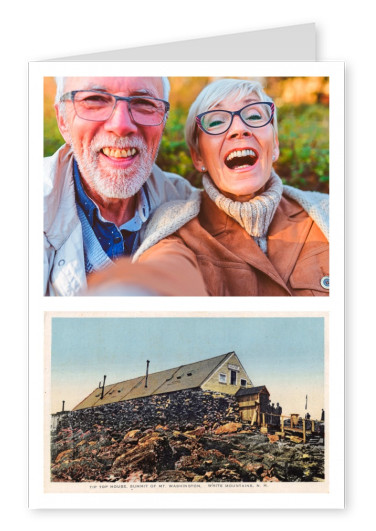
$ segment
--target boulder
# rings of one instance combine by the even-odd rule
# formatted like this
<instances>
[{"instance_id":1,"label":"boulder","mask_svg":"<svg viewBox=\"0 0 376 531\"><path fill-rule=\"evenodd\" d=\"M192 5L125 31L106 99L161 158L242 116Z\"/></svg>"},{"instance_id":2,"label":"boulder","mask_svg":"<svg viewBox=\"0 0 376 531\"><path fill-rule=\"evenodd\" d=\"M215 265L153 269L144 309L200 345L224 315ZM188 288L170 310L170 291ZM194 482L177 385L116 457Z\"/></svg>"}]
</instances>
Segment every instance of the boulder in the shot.
<instances>
[{"instance_id":1,"label":"boulder","mask_svg":"<svg viewBox=\"0 0 376 531\"><path fill-rule=\"evenodd\" d=\"M214 432L216 435L223 434L233 433L236 432L242 428L242 423L231 422L229 423L228 423L218 427Z\"/></svg>"},{"instance_id":2,"label":"boulder","mask_svg":"<svg viewBox=\"0 0 376 531\"><path fill-rule=\"evenodd\" d=\"M138 440L141 436L141 430L137 429L135 429L126 433L124 437L123 438L124 441L128 441L130 440L134 441Z\"/></svg>"},{"instance_id":3,"label":"boulder","mask_svg":"<svg viewBox=\"0 0 376 531\"><path fill-rule=\"evenodd\" d=\"M184 432L184 435L192 436L196 437L200 437L205 434L206 430L205 427L198 427L196 429Z\"/></svg>"},{"instance_id":4,"label":"boulder","mask_svg":"<svg viewBox=\"0 0 376 531\"><path fill-rule=\"evenodd\" d=\"M55 463L59 463L61 461L66 460L70 457L71 457L73 453L73 449L70 449L63 451L58 454L55 460Z\"/></svg>"}]
</instances>

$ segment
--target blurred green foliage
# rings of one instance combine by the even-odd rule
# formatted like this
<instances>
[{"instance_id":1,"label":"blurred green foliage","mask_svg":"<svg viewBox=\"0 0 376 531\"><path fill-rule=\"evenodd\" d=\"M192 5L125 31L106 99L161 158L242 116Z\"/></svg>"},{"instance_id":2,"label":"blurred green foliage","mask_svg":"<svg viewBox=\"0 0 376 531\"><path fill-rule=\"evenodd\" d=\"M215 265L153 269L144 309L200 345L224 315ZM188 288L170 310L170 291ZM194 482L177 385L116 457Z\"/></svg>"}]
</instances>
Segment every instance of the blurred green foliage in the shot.
<instances>
[{"instance_id":1,"label":"blurred green foliage","mask_svg":"<svg viewBox=\"0 0 376 531\"><path fill-rule=\"evenodd\" d=\"M44 156L51 156L58 149L63 145L64 141L57 126L55 113L51 113L46 116L45 114L44 125Z\"/></svg>"},{"instance_id":2,"label":"blurred green foliage","mask_svg":"<svg viewBox=\"0 0 376 531\"><path fill-rule=\"evenodd\" d=\"M306 190L314 190L324 192L329 192L329 112L328 105L317 104L285 105L278 108L278 117L280 156L274 167L285 183ZM183 176L196 186L201 187L201 175L195 170L187 147L184 138L184 127L187 110L179 107L171 110L163 136L159 153L157 163L163 170L175 173ZM57 127L55 115L51 113L45 117L45 136L44 151L46 156L53 154L64 142Z\"/></svg>"},{"instance_id":3,"label":"blurred green foliage","mask_svg":"<svg viewBox=\"0 0 376 531\"><path fill-rule=\"evenodd\" d=\"M189 151L184 138L184 129L185 125L186 111L181 108L177 108L170 111L161 143L160 149L157 160L157 164L164 170L184 176L188 180L195 186L201 187L201 175L195 169L191 159Z\"/></svg>"},{"instance_id":4,"label":"blurred green foliage","mask_svg":"<svg viewBox=\"0 0 376 531\"><path fill-rule=\"evenodd\" d=\"M280 156L274 167L285 183L301 189L329 192L329 114L327 105L315 104L304 104L296 106L286 105L278 109Z\"/></svg>"}]
</instances>

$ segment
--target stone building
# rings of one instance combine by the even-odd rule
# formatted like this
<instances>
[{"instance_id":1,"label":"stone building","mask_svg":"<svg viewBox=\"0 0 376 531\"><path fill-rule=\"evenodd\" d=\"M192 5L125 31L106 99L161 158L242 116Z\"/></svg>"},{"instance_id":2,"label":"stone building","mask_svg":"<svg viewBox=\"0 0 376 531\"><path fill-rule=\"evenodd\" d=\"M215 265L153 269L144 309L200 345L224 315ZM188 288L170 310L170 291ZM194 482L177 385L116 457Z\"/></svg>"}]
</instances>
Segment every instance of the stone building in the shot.
<instances>
[{"instance_id":1,"label":"stone building","mask_svg":"<svg viewBox=\"0 0 376 531\"><path fill-rule=\"evenodd\" d=\"M235 352L230 352L219 356L154 373L147 374L131 379L97 388L88 396L72 409L73 411L125 401L158 395L173 393L185 390L195 390L209 391L231 395L236 395L239 390L254 387L250 378L246 372Z\"/></svg>"}]
</instances>

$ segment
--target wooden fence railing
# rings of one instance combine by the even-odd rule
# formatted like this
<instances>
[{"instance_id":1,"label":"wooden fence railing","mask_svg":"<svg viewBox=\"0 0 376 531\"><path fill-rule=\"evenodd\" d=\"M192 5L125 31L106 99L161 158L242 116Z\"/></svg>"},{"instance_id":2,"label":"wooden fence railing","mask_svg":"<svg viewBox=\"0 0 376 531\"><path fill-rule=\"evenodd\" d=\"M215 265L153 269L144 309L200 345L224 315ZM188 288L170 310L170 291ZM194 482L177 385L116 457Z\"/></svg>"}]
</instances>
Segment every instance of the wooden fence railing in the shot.
<instances>
[{"instance_id":1,"label":"wooden fence railing","mask_svg":"<svg viewBox=\"0 0 376 531\"><path fill-rule=\"evenodd\" d=\"M283 415L278 415L271 413L261 413L261 426L266 428L268 424L273 424L276 426L280 426L280 430L283 434L287 431L292 432L298 434L303 438L303 442L306 444L307 432L311 433L315 431L315 427L317 426L320 421L312 419L306 419L301 417L297 414ZM267 422L267 420L270 420L270 417L278 417L278 422L274 423ZM290 420L290 426L285 426L285 422L286 418ZM302 422L302 428L298 427L300 419ZM307 423L310 427L307 431Z\"/></svg>"}]
</instances>

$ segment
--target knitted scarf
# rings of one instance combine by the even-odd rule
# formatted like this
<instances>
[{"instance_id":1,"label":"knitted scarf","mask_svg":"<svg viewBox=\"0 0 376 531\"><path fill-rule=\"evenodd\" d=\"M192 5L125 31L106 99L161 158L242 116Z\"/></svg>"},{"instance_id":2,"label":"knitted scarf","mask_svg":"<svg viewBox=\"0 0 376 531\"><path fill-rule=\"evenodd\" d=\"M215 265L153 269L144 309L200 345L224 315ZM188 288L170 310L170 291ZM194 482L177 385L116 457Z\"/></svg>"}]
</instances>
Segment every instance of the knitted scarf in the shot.
<instances>
[{"instance_id":1,"label":"knitted scarf","mask_svg":"<svg viewBox=\"0 0 376 531\"><path fill-rule=\"evenodd\" d=\"M282 182L276 173L272 170L270 178L266 184L266 188L264 192L247 202L243 202L235 201L223 195L214 184L208 174L203 175L203 185L206 192L210 198L217 206L221 210L238 222L255 241L263 252L267 254L267 232L276 210L280 202L283 190Z\"/></svg>"}]
</instances>

